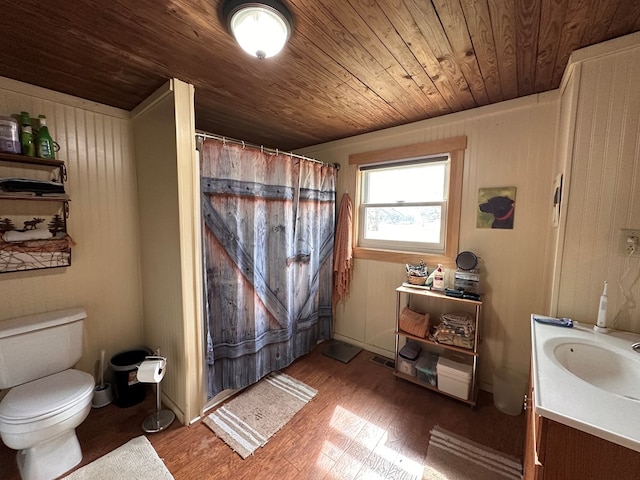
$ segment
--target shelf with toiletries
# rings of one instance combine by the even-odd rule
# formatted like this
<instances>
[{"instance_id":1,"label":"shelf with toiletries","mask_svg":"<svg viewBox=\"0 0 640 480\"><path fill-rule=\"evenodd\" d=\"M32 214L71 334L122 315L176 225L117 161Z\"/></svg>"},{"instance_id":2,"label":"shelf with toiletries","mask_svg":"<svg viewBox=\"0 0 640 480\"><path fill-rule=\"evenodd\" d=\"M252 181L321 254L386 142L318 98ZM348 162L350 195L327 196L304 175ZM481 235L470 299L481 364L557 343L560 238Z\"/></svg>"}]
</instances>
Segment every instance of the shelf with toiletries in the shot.
<instances>
[{"instance_id":1,"label":"shelf with toiletries","mask_svg":"<svg viewBox=\"0 0 640 480\"><path fill-rule=\"evenodd\" d=\"M404 284L396 289L395 366L394 374L400 378L475 406L478 394L477 380L478 352L480 336L482 301L449 296L441 292Z\"/></svg>"},{"instance_id":2,"label":"shelf with toiletries","mask_svg":"<svg viewBox=\"0 0 640 480\"><path fill-rule=\"evenodd\" d=\"M71 246L73 242L67 233L67 223L70 199L65 190L64 183L67 179L67 173L64 161L53 159L6 153L0 153L0 273L69 266L71 261Z\"/></svg>"}]
</instances>

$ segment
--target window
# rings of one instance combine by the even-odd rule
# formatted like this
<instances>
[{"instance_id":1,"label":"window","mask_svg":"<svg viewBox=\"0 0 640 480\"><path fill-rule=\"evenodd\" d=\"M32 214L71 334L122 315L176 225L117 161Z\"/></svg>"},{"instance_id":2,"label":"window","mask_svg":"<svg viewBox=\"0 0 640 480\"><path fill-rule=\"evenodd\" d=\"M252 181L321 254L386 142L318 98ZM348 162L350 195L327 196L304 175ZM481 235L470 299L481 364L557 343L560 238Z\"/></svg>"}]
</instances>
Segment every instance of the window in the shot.
<instances>
[{"instance_id":1,"label":"window","mask_svg":"<svg viewBox=\"0 0 640 480\"><path fill-rule=\"evenodd\" d=\"M449 155L374 165L366 165L359 168L361 184L359 208L358 245L365 247L439 253L444 253L448 186Z\"/></svg>"},{"instance_id":2,"label":"window","mask_svg":"<svg viewBox=\"0 0 640 480\"><path fill-rule=\"evenodd\" d=\"M349 162L354 169L356 184L356 245L354 251L356 257L390 261L407 262L434 255L433 262L447 257L452 258L457 254L461 198L462 166L467 137L457 137L452 139L350 155Z\"/></svg>"}]
</instances>

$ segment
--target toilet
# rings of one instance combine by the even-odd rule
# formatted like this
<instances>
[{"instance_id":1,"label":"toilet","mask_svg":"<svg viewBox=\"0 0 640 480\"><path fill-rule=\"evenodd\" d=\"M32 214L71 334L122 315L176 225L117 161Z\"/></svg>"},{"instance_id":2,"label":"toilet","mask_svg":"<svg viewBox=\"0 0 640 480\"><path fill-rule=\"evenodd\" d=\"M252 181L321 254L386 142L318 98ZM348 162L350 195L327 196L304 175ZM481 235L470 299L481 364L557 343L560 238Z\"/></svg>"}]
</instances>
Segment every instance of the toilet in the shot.
<instances>
[{"instance_id":1,"label":"toilet","mask_svg":"<svg viewBox=\"0 0 640 480\"><path fill-rule=\"evenodd\" d=\"M26 480L48 480L56 478L76 466L82 459L82 454L75 430L89 414L95 385L94 378L90 374L71 368L80 360L82 353L84 320L87 315L83 308L69 309L32 315L0 321L0 389L4 395L0 403L0 437L5 445L18 451L17 460L21 477Z\"/></svg>"}]
</instances>

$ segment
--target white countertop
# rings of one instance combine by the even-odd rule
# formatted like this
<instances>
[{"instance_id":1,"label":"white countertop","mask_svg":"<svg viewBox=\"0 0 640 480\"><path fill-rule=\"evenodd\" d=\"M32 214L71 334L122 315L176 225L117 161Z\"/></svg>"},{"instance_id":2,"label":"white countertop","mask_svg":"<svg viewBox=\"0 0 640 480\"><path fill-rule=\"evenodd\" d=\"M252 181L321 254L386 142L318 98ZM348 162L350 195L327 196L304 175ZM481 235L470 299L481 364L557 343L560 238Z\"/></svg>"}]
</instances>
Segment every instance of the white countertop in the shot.
<instances>
[{"instance_id":1,"label":"white countertop","mask_svg":"<svg viewBox=\"0 0 640 480\"><path fill-rule=\"evenodd\" d=\"M632 350L631 345L640 340L640 335L626 332L612 331L608 334L594 333L592 325L575 323L573 329L543 324L534 321L531 317L534 402L534 413L612 442L640 452L640 401L612 393L588 383L570 372L562 366L553 354L555 346L564 342L580 342L594 344L610 349L623 356L630 369L640 369L640 353Z\"/></svg>"}]
</instances>

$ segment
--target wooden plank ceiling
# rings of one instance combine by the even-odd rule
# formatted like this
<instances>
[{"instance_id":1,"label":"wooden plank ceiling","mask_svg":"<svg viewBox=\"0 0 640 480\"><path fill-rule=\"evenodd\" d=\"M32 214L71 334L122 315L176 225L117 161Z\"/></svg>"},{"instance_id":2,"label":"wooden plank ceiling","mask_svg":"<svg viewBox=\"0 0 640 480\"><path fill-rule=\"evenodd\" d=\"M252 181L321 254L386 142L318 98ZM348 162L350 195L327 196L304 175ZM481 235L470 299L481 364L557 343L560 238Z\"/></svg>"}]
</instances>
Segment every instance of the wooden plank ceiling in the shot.
<instances>
[{"instance_id":1,"label":"wooden plank ceiling","mask_svg":"<svg viewBox=\"0 0 640 480\"><path fill-rule=\"evenodd\" d=\"M285 0L295 19L295 31L281 55L260 61L243 53L229 34L220 13L223 0L68 0L57 2L3 0L0 17L0 75L116 107L131 110L172 76L193 84L196 90L196 127L201 130L275 148L289 150L416 121L557 88L572 50L640 30L640 0Z\"/></svg>"}]
</instances>

